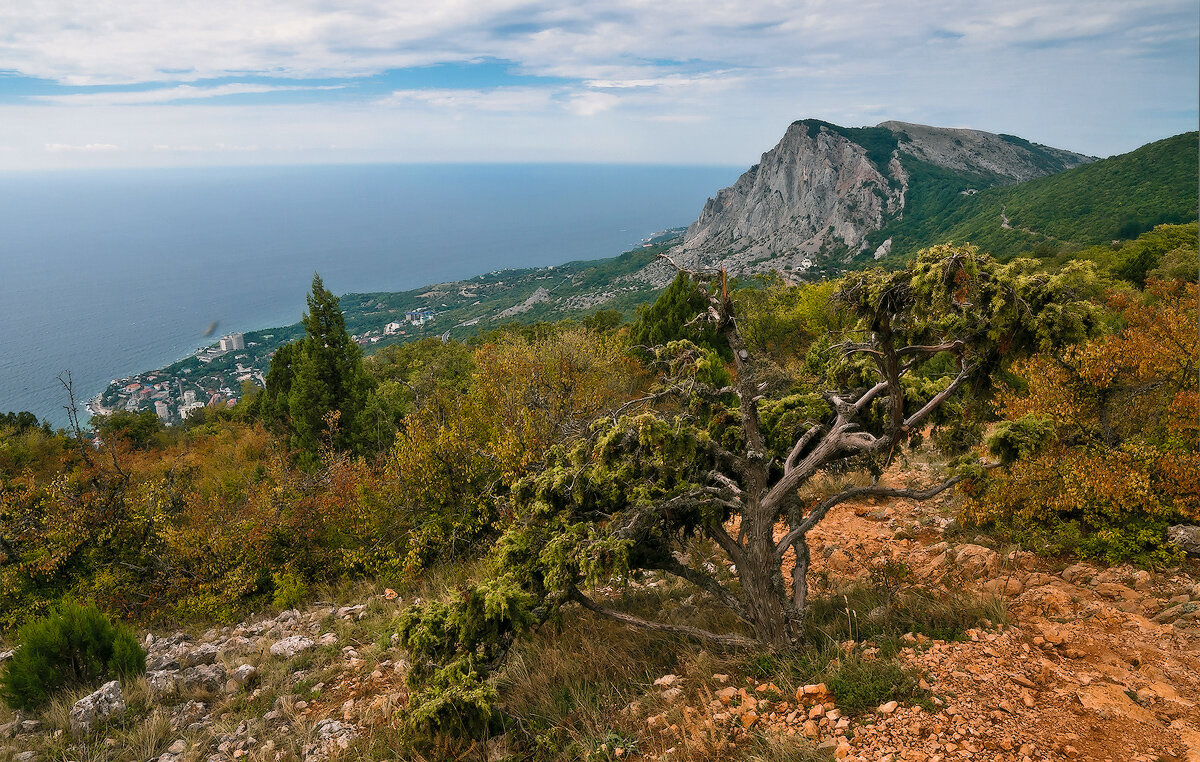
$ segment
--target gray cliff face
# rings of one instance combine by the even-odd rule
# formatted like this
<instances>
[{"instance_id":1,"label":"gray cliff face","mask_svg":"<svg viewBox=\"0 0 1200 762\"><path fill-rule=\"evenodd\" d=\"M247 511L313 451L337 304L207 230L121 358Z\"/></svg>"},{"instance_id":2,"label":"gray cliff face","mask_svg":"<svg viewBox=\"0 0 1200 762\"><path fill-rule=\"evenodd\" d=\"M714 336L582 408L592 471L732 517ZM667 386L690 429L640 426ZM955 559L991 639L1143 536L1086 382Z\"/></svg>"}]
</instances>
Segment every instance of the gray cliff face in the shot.
<instances>
[{"instance_id":1,"label":"gray cliff face","mask_svg":"<svg viewBox=\"0 0 1200 762\"><path fill-rule=\"evenodd\" d=\"M672 255L678 265L690 268L720 266L735 274L792 270L800 273L815 265L851 258L868 248L867 237L904 212L910 178L904 162L918 160L962 174L978 187L1019 182L1070 168L1093 160L1079 154L1034 144L1019 138L972 130L930 127L899 122L884 122L874 130L845 130L812 119L791 124L780 142L733 184L709 200ZM887 143L887 132L893 133L896 148L890 155L868 155L868 149L851 138L870 132L875 151ZM655 265L648 274L652 280L670 279L666 265Z\"/></svg>"},{"instance_id":2,"label":"gray cliff face","mask_svg":"<svg viewBox=\"0 0 1200 762\"><path fill-rule=\"evenodd\" d=\"M895 121L886 121L877 126L894 132L899 139L899 151L916 159L959 172L995 176L1005 184L1021 182L1075 167L1094 160L1094 158L1068 151L1032 143L1013 136L1001 135L971 129L941 128Z\"/></svg>"},{"instance_id":3,"label":"gray cliff face","mask_svg":"<svg viewBox=\"0 0 1200 762\"><path fill-rule=\"evenodd\" d=\"M884 176L866 154L866 149L836 132L803 121L792 124L777 146L763 155L761 161L706 204L698 220L689 227L679 253L680 265L705 266L720 261L733 272L753 272L788 266L799 270L830 248L860 250L866 234L881 227L885 219L901 210L908 177L897 160L887 166L889 177Z\"/></svg>"}]
</instances>

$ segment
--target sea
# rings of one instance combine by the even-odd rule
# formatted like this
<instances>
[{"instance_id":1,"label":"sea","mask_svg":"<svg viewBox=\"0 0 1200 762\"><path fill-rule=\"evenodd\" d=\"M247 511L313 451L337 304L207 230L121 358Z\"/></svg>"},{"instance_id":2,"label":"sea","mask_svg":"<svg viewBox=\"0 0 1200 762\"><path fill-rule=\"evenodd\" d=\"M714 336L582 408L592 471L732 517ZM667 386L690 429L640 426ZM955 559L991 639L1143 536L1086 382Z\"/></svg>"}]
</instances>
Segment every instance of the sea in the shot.
<instances>
[{"instance_id":1,"label":"sea","mask_svg":"<svg viewBox=\"0 0 1200 762\"><path fill-rule=\"evenodd\" d=\"M656 231L691 223L708 197L734 181L742 168L627 165L455 165L380 165L24 172L0 173L0 412L28 410L56 426L65 426L67 395L61 380L68 371L80 406L115 379L164 366L225 334L297 323L314 271L334 293L401 291L505 268L540 266L620 255Z\"/></svg>"}]
</instances>

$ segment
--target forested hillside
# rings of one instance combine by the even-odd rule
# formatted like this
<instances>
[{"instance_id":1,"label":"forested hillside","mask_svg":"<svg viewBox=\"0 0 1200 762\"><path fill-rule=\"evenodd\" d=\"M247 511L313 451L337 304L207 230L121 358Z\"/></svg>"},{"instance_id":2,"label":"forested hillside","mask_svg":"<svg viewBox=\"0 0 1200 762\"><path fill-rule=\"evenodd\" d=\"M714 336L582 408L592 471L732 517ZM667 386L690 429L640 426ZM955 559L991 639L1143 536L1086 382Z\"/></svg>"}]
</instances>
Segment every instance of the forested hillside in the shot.
<instances>
[{"instance_id":1,"label":"forested hillside","mask_svg":"<svg viewBox=\"0 0 1200 762\"><path fill-rule=\"evenodd\" d=\"M998 256L1008 257L1031 251L1069 251L1080 247L1132 239L1159 224L1191 222L1197 218L1197 132L1190 132L1149 144L1132 152L1011 186L984 189L967 178L918 161L911 165L915 192L903 217L875 235L880 240L893 238L892 255L904 257L919 249L942 241L969 241Z\"/></svg>"}]
</instances>

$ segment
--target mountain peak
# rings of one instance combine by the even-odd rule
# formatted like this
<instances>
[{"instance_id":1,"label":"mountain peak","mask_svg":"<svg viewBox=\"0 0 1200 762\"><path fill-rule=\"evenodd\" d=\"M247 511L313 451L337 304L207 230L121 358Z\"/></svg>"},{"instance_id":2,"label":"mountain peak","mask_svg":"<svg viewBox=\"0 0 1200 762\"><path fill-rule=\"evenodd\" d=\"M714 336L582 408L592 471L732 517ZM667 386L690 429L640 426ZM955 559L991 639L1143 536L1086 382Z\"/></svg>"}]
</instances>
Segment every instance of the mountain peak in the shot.
<instances>
[{"instance_id":1,"label":"mountain peak","mask_svg":"<svg viewBox=\"0 0 1200 762\"><path fill-rule=\"evenodd\" d=\"M1072 168L1095 160L1095 158L1069 151L1037 144L1013 135L997 134L975 129L938 127L897 121L885 121L876 126L890 131L897 135L901 151L917 159L958 172L994 176L1005 183L1020 182Z\"/></svg>"},{"instance_id":2,"label":"mountain peak","mask_svg":"<svg viewBox=\"0 0 1200 762\"><path fill-rule=\"evenodd\" d=\"M818 268L848 259L867 250L870 235L903 214L909 203L915 171L924 166L959 180L963 190L1016 183L1051 174L1092 161L1091 157L1034 143L1018 137L968 129L935 127L888 120L874 127L844 127L815 119L792 121L781 140L731 186L709 199L696 222L690 226L677 254L689 266L721 266L734 273Z\"/></svg>"}]
</instances>

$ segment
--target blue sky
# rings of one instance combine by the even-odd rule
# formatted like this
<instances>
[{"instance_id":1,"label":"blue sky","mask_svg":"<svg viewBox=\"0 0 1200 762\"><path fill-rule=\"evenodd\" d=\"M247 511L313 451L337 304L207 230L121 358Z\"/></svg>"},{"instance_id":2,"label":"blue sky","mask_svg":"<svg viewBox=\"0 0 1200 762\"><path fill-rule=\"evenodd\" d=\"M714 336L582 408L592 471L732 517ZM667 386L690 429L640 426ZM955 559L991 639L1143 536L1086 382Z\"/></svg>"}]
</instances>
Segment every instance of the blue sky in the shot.
<instances>
[{"instance_id":1,"label":"blue sky","mask_svg":"<svg viewBox=\"0 0 1200 762\"><path fill-rule=\"evenodd\" d=\"M551 161L746 165L775 143L790 121L811 116L854 127L890 119L1011 133L1039 142L1102 156L1128 151L1148 141L1196 128L1200 7L1194 0L1073 0L979 3L960 0L871 1L587 0L448 0L428 5L390 0L51 0L0 7L0 169L344 162Z\"/></svg>"}]
</instances>

